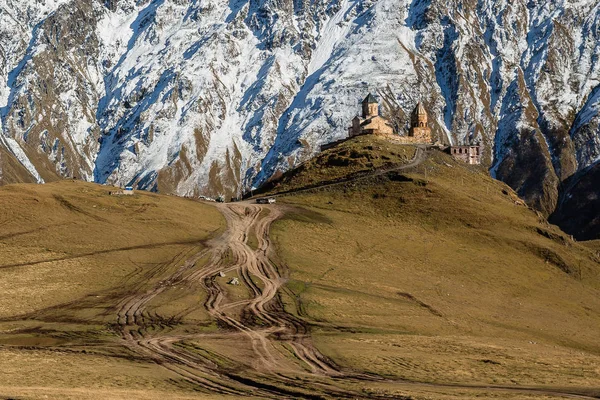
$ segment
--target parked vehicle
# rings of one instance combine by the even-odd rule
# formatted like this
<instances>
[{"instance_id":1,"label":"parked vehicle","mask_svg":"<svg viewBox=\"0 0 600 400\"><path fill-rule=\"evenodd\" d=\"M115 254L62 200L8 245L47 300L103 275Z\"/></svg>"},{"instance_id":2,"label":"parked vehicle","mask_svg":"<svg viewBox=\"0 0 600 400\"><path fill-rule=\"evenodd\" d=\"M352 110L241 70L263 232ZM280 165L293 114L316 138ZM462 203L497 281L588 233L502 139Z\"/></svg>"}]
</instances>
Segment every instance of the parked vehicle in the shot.
<instances>
[{"instance_id":1,"label":"parked vehicle","mask_svg":"<svg viewBox=\"0 0 600 400\"><path fill-rule=\"evenodd\" d=\"M265 198L258 198L256 201L257 204L272 204L276 203L276 201L275 197L269 197Z\"/></svg>"}]
</instances>

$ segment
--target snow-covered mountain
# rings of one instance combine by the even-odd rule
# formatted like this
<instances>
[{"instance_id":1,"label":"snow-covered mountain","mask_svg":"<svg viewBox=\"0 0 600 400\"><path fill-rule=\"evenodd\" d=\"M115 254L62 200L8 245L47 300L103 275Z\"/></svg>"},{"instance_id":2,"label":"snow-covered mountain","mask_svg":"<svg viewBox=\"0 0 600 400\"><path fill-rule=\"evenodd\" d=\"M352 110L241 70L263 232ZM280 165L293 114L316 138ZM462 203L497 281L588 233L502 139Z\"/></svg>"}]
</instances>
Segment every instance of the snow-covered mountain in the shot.
<instances>
[{"instance_id":1,"label":"snow-covered mountain","mask_svg":"<svg viewBox=\"0 0 600 400\"><path fill-rule=\"evenodd\" d=\"M41 181L71 176L103 183L130 184L185 195L235 194L315 154L320 144L344 137L350 120L358 110L358 102L370 91L382 100L382 111L402 129L415 102L421 100L428 106L436 135L441 141L456 143L482 141L492 174L512 185L530 203L548 215L556 208L561 182L578 171L583 171L600 160L599 120L600 98L600 4L594 0L109 0L0 0L0 105L2 154L17 160L25 173L13 175Z\"/></svg>"}]
</instances>

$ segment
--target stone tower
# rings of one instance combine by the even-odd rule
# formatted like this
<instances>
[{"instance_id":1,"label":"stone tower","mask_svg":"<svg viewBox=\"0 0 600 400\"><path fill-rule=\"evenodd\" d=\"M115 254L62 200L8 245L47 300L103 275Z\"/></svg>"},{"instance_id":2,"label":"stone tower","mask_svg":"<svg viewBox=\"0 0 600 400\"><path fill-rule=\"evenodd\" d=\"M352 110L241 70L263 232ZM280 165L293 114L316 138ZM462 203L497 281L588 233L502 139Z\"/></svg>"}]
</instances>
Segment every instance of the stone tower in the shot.
<instances>
[{"instance_id":1,"label":"stone tower","mask_svg":"<svg viewBox=\"0 0 600 400\"><path fill-rule=\"evenodd\" d=\"M428 115L426 110L420 101L415 108L411 116L411 128L424 128L428 127Z\"/></svg>"},{"instance_id":2,"label":"stone tower","mask_svg":"<svg viewBox=\"0 0 600 400\"><path fill-rule=\"evenodd\" d=\"M414 137L420 143L432 143L431 130L428 123L428 114L425 108L421 102L419 102L413 111L411 115L411 126L409 132L409 137Z\"/></svg>"},{"instance_id":3,"label":"stone tower","mask_svg":"<svg viewBox=\"0 0 600 400\"><path fill-rule=\"evenodd\" d=\"M366 119L380 115L379 114L379 107L378 103L372 94L370 94L362 101L362 118Z\"/></svg>"}]
</instances>

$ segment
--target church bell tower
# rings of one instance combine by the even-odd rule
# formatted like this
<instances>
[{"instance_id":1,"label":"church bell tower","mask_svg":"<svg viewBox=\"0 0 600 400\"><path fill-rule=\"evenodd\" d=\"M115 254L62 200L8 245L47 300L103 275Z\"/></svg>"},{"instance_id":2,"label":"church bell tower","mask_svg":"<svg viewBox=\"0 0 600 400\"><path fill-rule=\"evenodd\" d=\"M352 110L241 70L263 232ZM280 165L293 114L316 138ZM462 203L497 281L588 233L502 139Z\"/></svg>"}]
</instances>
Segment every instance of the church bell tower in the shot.
<instances>
[{"instance_id":1,"label":"church bell tower","mask_svg":"<svg viewBox=\"0 0 600 400\"><path fill-rule=\"evenodd\" d=\"M428 123L428 114L423 104L420 101L416 106L411 115L411 125L408 136L411 137L415 137L419 142L424 143L432 143L432 136L431 129Z\"/></svg>"},{"instance_id":2,"label":"church bell tower","mask_svg":"<svg viewBox=\"0 0 600 400\"><path fill-rule=\"evenodd\" d=\"M371 93L362 101L362 117L365 119L371 118L379 115L379 104Z\"/></svg>"}]
</instances>

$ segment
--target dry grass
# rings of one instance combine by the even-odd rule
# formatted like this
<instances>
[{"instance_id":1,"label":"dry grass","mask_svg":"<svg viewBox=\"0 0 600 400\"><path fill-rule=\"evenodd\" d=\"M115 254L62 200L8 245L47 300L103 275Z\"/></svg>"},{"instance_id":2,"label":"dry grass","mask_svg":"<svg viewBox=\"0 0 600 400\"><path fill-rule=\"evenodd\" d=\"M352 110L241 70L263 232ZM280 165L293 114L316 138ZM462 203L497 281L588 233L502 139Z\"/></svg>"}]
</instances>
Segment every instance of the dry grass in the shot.
<instances>
[{"instance_id":1,"label":"dry grass","mask_svg":"<svg viewBox=\"0 0 600 400\"><path fill-rule=\"evenodd\" d=\"M321 153L266 185L257 192L281 192L318 185L358 176L362 174L369 173L374 170L407 163L414 157L416 150L415 146L398 146L380 138L368 136L360 136Z\"/></svg>"},{"instance_id":2,"label":"dry grass","mask_svg":"<svg viewBox=\"0 0 600 400\"><path fill-rule=\"evenodd\" d=\"M467 384L520 385L532 386L577 387L581 388L598 387L600 356L557 345L550 341L531 342L520 338L505 338L505 333L498 331L495 337L467 334L448 335L386 334L366 333L344 334L326 334L318 335L317 345L328 350L328 355L345 365L360 366L370 373L390 377L400 377L414 381L429 381L439 383L459 382Z\"/></svg>"},{"instance_id":3,"label":"dry grass","mask_svg":"<svg viewBox=\"0 0 600 400\"><path fill-rule=\"evenodd\" d=\"M548 393L501 392L487 385L575 388L600 388L600 345L597 340L600 324L600 283L596 244L577 244L523 205L506 186L487 177L485 171L460 164L436 152L430 160L403 175L396 172L316 192L282 198L277 202L289 204L288 214L271 229L280 257L289 266L290 276L282 299L287 309L310 322L315 345L342 368L381 375L391 380L369 381L312 377L313 381L355 390L366 395L410 396L414 399L515 398L558 398ZM218 328L204 310L205 295L200 283L163 281L204 247L206 240L224 230L224 220L214 207L178 198L142 193L132 197L109 197L108 188L79 182L62 182L42 186L22 185L0 188L0 307L0 398L122 399L195 398L222 398L192 391L198 388L139 354L127 350L114 327L117 304L132 293L144 293L158 285L164 289L145 306L144 325L129 327L174 335L203 334L202 339L184 340L175 345L210 361L227 371L252 375L258 360L250 342L241 333L215 334ZM367 137L332 150L340 158L346 147L372 153L373 168L403 164L414 155L414 147L371 142ZM365 161L359 157L352 163L327 170L318 160L284 183L288 189L362 173ZM222 260L227 277L215 277L228 301L242 301L252 296L246 287L226 284L236 274L226 266L234 262L232 252ZM432 387L421 382L482 385L478 388ZM290 352L281 362L293 372L296 361ZM374 161L376 153L398 155L395 160ZM247 244L256 248L259 239L251 232ZM227 310L228 315L240 316L242 305ZM420 382L398 384L397 378Z\"/></svg>"},{"instance_id":4,"label":"dry grass","mask_svg":"<svg viewBox=\"0 0 600 400\"><path fill-rule=\"evenodd\" d=\"M46 387L73 389L86 389L92 391L98 389L117 388L133 390L166 390L171 388L164 378L165 372L157 366L149 365L145 366L116 358L111 358L89 354L73 354L57 352L34 350L25 351L7 348L0 351L0 369L2 370L1 387L8 388L12 386L25 388ZM115 371L119 372L118 376Z\"/></svg>"},{"instance_id":5,"label":"dry grass","mask_svg":"<svg viewBox=\"0 0 600 400\"><path fill-rule=\"evenodd\" d=\"M159 398L155 393L174 390L172 376L156 365L129 361L130 355L118 345L118 335L110 328L115 322L115 309L120 299L131 293L144 292L172 273L191 255L202 250L205 241L224 230L224 219L214 207L183 199L140 192L133 196L116 197L107 195L112 188L79 182L64 181L45 185L18 185L3 187L0 191L0 318L0 397L11 393L36 398L47 395L56 398ZM197 329L216 329L202 307L204 299L197 293L204 293L196 287L173 286L164 291L149 304L150 320L165 327L178 322L171 318L178 315L190 323L204 325ZM49 346L57 351L23 350L23 346ZM108 395L109 388L117 390Z\"/></svg>"},{"instance_id":6,"label":"dry grass","mask_svg":"<svg viewBox=\"0 0 600 400\"><path fill-rule=\"evenodd\" d=\"M202 242L222 228L224 223L218 211L211 207L181 199L138 192L135 196L116 197L107 195L110 188L78 182L65 181L41 186L29 185L14 185L0 189L0 290L9 294L0 306L0 316L5 317L34 311L77 299L127 282L137 274L144 274L166 263L175 262L185 254L202 247Z\"/></svg>"},{"instance_id":7,"label":"dry grass","mask_svg":"<svg viewBox=\"0 0 600 400\"><path fill-rule=\"evenodd\" d=\"M459 163L436 151L429 160L405 175L394 174L317 192L280 198L279 202L295 207L295 211L274 225L273 234L280 254L292 272L288 286L292 295L285 298L290 311L298 312L314 324L314 337L319 349L344 367L415 381L571 387L600 387L600 269L595 252L576 242L523 205L507 186L488 177L484 170Z\"/></svg>"},{"instance_id":8,"label":"dry grass","mask_svg":"<svg viewBox=\"0 0 600 400\"><path fill-rule=\"evenodd\" d=\"M149 399L220 399L225 397L190 392L179 377L153 363L132 362L125 359L89 354L55 351L29 350L5 348L0 350L0 398L37 399Z\"/></svg>"}]
</instances>

